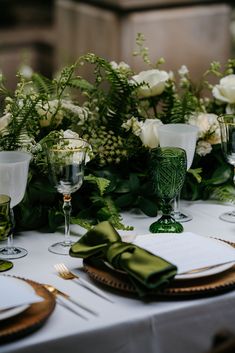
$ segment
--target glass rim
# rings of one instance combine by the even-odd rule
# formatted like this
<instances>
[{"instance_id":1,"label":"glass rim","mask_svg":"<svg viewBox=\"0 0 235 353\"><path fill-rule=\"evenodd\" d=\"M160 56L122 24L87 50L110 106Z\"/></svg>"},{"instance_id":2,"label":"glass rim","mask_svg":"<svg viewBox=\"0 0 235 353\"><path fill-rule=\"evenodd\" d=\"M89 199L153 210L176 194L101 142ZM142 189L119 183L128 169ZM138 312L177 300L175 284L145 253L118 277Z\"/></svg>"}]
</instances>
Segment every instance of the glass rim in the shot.
<instances>
[{"instance_id":1,"label":"glass rim","mask_svg":"<svg viewBox=\"0 0 235 353\"><path fill-rule=\"evenodd\" d=\"M186 151L186 150L180 147L175 147L171 146L159 147L161 146L157 147L156 147L152 149L150 153L155 152L161 149L162 150L169 150L173 149L176 150L183 151L183 152L186 156L187 158ZM167 157L171 158L176 158L180 156L177 155L174 155L170 156ZM163 156L159 155L159 157L165 158L165 156Z\"/></svg>"},{"instance_id":2,"label":"glass rim","mask_svg":"<svg viewBox=\"0 0 235 353\"><path fill-rule=\"evenodd\" d=\"M30 162L33 156L32 155L30 152L23 151L17 150L8 151L4 150L1 150L0 153L0 158L2 154L3 155L8 156L15 154L16 155L26 156L28 157L22 160L14 160L16 161L10 160L5 160L5 161L0 159L0 164L21 164L23 162Z\"/></svg>"},{"instance_id":3,"label":"glass rim","mask_svg":"<svg viewBox=\"0 0 235 353\"><path fill-rule=\"evenodd\" d=\"M233 125L235 126L235 114L222 114L220 115L219 115L217 119L220 124ZM234 119L234 122L225 121L222 119L226 118L224 119L229 118L227 119L232 118Z\"/></svg>"},{"instance_id":4,"label":"glass rim","mask_svg":"<svg viewBox=\"0 0 235 353\"><path fill-rule=\"evenodd\" d=\"M158 130L163 130L168 127L184 127L188 129L189 127L191 133L194 132L198 132L199 130L199 128L197 126L185 123L168 123L170 124L166 124L160 125L158 126ZM177 133L181 133L183 134L186 132L184 131L177 131ZM174 132L172 129L170 132Z\"/></svg>"},{"instance_id":5,"label":"glass rim","mask_svg":"<svg viewBox=\"0 0 235 353\"><path fill-rule=\"evenodd\" d=\"M84 142L87 146L88 148L90 144L89 145L88 141L80 137L76 138L77 137L59 137L54 139L52 138L48 139L41 144L43 145L47 145L48 142L55 142L55 143L62 140L78 140Z\"/></svg>"}]
</instances>

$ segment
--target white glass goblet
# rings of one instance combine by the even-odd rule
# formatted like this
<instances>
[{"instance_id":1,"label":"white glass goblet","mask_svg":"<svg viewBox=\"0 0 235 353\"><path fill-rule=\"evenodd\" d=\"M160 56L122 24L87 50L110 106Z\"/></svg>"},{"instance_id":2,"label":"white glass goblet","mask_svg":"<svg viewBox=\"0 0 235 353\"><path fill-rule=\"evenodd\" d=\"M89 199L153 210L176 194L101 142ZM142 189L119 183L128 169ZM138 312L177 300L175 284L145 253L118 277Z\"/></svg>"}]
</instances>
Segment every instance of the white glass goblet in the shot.
<instances>
[{"instance_id":1,"label":"white glass goblet","mask_svg":"<svg viewBox=\"0 0 235 353\"><path fill-rule=\"evenodd\" d=\"M70 247L74 243L70 238L70 216L72 208L71 203L71 194L78 190L81 186L83 182L84 168L87 152L89 148L89 144L84 140L77 138L62 138L55 141L48 140L44 145L47 157L49 172L49 176L52 183L59 193L63 194L63 209L65 220L65 234L64 241L53 244L49 247L49 251L57 254L68 255Z\"/></svg>"},{"instance_id":2,"label":"white glass goblet","mask_svg":"<svg viewBox=\"0 0 235 353\"><path fill-rule=\"evenodd\" d=\"M179 123L177 124L167 124L159 126L158 131L159 139L161 147L178 147L183 149L186 151L187 159L187 171L191 167L195 151L196 144L198 132L198 127L187 124ZM182 213L180 210L180 194L174 199L174 205L173 216L176 221L183 222L191 221L192 217L190 215Z\"/></svg>"},{"instance_id":3,"label":"white glass goblet","mask_svg":"<svg viewBox=\"0 0 235 353\"><path fill-rule=\"evenodd\" d=\"M228 163L234 167L234 170L233 181L235 185L235 115L229 114L225 115L223 115L218 118L219 123L220 127L221 137L221 145L222 151ZM235 210L221 214L219 218L223 220L228 222L235 223Z\"/></svg>"},{"instance_id":4,"label":"white glass goblet","mask_svg":"<svg viewBox=\"0 0 235 353\"><path fill-rule=\"evenodd\" d=\"M21 202L24 196L27 183L28 175L28 171L29 165L31 158L31 154L26 152L20 151L0 151L0 193L10 196L11 200L10 206L11 204L12 223L14 229L14 216L12 208ZM18 258L23 257L27 254L27 250L13 245L13 233L12 231L8 238L8 245L4 247L0 248L0 258L9 259L14 259Z\"/></svg>"}]
</instances>

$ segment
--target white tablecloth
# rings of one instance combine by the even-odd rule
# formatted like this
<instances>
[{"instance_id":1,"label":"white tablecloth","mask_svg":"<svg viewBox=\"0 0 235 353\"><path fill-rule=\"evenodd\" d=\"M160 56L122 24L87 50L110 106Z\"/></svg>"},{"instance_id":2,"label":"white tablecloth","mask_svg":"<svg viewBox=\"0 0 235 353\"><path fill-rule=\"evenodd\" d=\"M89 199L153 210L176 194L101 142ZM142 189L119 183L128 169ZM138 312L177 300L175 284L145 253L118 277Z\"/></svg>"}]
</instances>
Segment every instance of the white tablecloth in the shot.
<instances>
[{"instance_id":1,"label":"white tablecloth","mask_svg":"<svg viewBox=\"0 0 235 353\"><path fill-rule=\"evenodd\" d=\"M24 277L42 283L51 283L75 297L80 298L89 305L96 308L100 314L98 318L90 315L88 322L78 317L58 304L55 310L46 323L36 332L14 342L0 345L0 353L10 352L35 353L63 353L67 352L72 353L115 353L201 353L210 348L213 336L217 331L225 328L235 330L235 291L208 298L189 300L175 300L143 302L139 299L113 293L107 288L101 287L115 301L115 305L100 298L81 286L71 281L66 281L58 277L53 267L55 263L63 262L70 268L81 274L85 279L90 280L86 273L82 271L82 260L53 254L47 251L49 245L62 238L62 233L47 234L34 231L30 231L16 237L15 241L16 245L26 247L29 253L26 257L14 261L14 267L8 274ZM221 238L235 242L235 224L225 222L217 218L221 213L232 208L231 206L199 202L184 204L193 217L192 221L184 223L185 231L192 231L199 234ZM124 224L136 226L132 234L147 234L149 225L155 220L144 215L132 212L123 214ZM74 233L85 233L80 227L73 227Z\"/></svg>"}]
</instances>

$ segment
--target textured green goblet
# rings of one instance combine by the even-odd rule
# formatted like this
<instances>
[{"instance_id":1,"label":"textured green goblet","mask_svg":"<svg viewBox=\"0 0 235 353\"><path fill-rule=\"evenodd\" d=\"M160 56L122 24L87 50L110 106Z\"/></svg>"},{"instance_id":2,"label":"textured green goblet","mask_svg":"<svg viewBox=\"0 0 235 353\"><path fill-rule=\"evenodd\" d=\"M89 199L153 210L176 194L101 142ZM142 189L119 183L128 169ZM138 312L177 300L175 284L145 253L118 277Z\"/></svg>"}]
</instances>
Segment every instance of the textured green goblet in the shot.
<instances>
[{"instance_id":1,"label":"textured green goblet","mask_svg":"<svg viewBox=\"0 0 235 353\"><path fill-rule=\"evenodd\" d=\"M183 185L187 168L187 159L185 150L175 147L161 147L152 149L150 159L150 170L154 191L161 200L162 206L162 217L157 221L150 225L149 232L156 233L181 233L184 227L171 216L172 208L171 204L173 200L180 191Z\"/></svg>"}]
</instances>

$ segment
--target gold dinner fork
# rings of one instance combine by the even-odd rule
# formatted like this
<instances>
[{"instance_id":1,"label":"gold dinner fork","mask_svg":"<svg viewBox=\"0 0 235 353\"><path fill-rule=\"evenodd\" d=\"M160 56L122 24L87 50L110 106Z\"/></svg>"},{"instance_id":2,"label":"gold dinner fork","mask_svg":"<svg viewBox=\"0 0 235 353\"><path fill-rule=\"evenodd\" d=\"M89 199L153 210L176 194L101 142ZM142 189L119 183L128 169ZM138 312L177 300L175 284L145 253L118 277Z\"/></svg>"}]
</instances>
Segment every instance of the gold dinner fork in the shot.
<instances>
[{"instance_id":1,"label":"gold dinner fork","mask_svg":"<svg viewBox=\"0 0 235 353\"><path fill-rule=\"evenodd\" d=\"M69 280L74 280L81 284L86 288L103 298L112 303L114 303L105 293L79 276L73 273L62 263L58 264L55 264L54 266L59 275L64 279Z\"/></svg>"},{"instance_id":2,"label":"gold dinner fork","mask_svg":"<svg viewBox=\"0 0 235 353\"><path fill-rule=\"evenodd\" d=\"M55 287L51 285L47 284L44 284L44 287L50 292L57 298L59 299L59 303L61 304L71 311L77 314L83 318L87 320L87 317L86 317L81 313L77 311L75 311L72 307L68 305L68 301L87 311L96 316L98 316L98 313L92 309L88 307L79 300L79 301L75 299L70 297L68 294L61 291Z\"/></svg>"}]
</instances>

